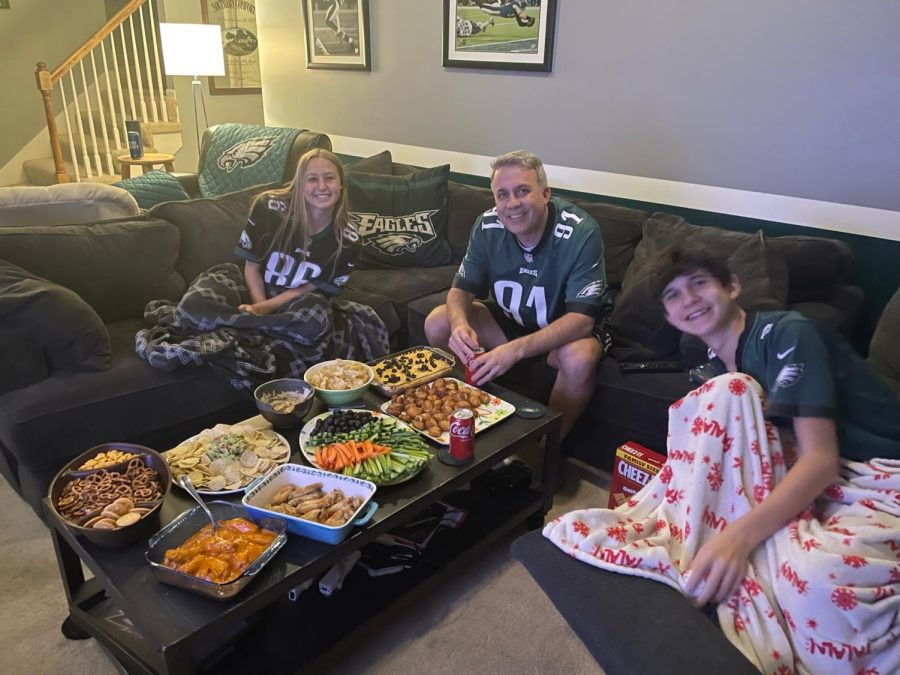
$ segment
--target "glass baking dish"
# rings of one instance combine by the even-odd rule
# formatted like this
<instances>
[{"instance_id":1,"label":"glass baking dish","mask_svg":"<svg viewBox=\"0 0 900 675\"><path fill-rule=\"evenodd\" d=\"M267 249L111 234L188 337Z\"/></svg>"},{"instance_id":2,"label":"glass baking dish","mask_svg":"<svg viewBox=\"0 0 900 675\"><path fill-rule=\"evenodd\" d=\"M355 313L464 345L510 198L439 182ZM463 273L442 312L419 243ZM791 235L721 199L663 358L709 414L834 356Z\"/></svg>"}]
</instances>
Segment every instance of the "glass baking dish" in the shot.
<instances>
[{"instance_id":1,"label":"glass baking dish","mask_svg":"<svg viewBox=\"0 0 900 675\"><path fill-rule=\"evenodd\" d=\"M145 556L159 581L174 586L217 600L226 600L232 598L244 588L276 554L287 540L286 523L281 519L255 516L242 506L223 501L211 501L206 504L218 521L234 518L243 518L261 527L275 532L277 536L263 552L236 580L223 584L214 583L178 571L162 565L167 550L178 547L210 521L201 508L197 506L182 513L151 538Z\"/></svg>"}]
</instances>

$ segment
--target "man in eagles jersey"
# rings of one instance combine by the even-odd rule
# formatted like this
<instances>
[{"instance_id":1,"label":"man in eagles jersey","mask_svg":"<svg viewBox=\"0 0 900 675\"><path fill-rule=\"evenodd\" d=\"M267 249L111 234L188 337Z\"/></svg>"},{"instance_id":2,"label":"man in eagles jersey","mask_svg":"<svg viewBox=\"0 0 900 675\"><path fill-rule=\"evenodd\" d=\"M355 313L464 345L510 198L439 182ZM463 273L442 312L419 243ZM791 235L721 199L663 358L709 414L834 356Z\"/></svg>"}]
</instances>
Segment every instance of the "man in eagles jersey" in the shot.
<instances>
[{"instance_id":1,"label":"man in eagles jersey","mask_svg":"<svg viewBox=\"0 0 900 675\"><path fill-rule=\"evenodd\" d=\"M755 378L766 395L765 413L771 422L793 434L796 441L796 462L765 499L702 545L690 566L691 574L686 591L691 594L698 589L697 604L727 599L745 577L748 558L755 547L779 530L822 493L837 477L839 456L862 462L875 458L900 459L900 405L888 385L877 376L843 338L794 311L745 312L736 302L741 290L740 282L720 260L704 250L677 244L661 254L650 281L670 324L683 332L700 337L713 353L713 373L742 372ZM749 448L737 448L737 452L750 452Z\"/></svg>"},{"instance_id":2,"label":"man in eagles jersey","mask_svg":"<svg viewBox=\"0 0 900 675\"><path fill-rule=\"evenodd\" d=\"M559 371L548 403L563 414L562 432L565 436L586 406L594 390L597 365L604 352L601 341L611 305L606 283L602 238L598 224L587 212L560 198L552 197L541 159L526 151L515 151L498 157L492 164L491 186L496 206L478 217L471 233L467 251L444 304L433 311L426 320L425 329L430 344L449 347L472 370L475 384L483 384L500 376L522 359L546 355L548 363ZM475 301L491 294L496 304ZM477 357L474 352L479 346L488 350Z\"/></svg>"}]
</instances>

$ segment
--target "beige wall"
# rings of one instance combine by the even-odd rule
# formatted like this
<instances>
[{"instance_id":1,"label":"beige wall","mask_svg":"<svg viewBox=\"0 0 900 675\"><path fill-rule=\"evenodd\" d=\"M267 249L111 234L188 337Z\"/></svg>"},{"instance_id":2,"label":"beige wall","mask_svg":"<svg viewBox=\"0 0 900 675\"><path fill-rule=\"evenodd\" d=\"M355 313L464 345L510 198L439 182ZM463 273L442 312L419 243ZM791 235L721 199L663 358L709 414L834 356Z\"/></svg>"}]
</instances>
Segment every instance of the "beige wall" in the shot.
<instances>
[{"instance_id":1,"label":"beige wall","mask_svg":"<svg viewBox=\"0 0 900 675\"><path fill-rule=\"evenodd\" d=\"M210 95L207 78L202 79L208 117L210 125L228 122L241 122L255 124L264 124L262 95ZM197 137L195 132L192 102L191 77L171 77L179 104L180 116L182 123L183 145L176 153L175 167L176 171L196 171L198 162ZM164 21L174 23L202 23L200 2L196 0L163 0ZM201 103L198 98L198 114L200 122L200 133L203 133L203 116ZM265 0L257 0L258 5Z\"/></svg>"},{"instance_id":2,"label":"beige wall","mask_svg":"<svg viewBox=\"0 0 900 675\"><path fill-rule=\"evenodd\" d=\"M14 0L8 10L0 10L0 39L3 45L3 64L0 88L3 92L0 116L0 168L4 165L45 127L42 103L34 81L34 68L37 61L45 61L52 70L106 22L107 11L114 13L117 4L98 0ZM242 122L263 124L262 96L258 95L210 96L204 77L207 108L210 124L226 122ZM197 169L196 135L194 131L190 77L171 78L180 104L180 113L184 121L183 146L176 154L175 170L190 171ZM157 0L162 13L170 22L201 23L200 3L194 0Z\"/></svg>"},{"instance_id":3,"label":"beige wall","mask_svg":"<svg viewBox=\"0 0 900 675\"><path fill-rule=\"evenodd\" d=\"M3 46L2 51L3 66L0 70L0 89L3 93L0 108L0 168L4 165L46 125L41 97L35 83L34 73L36 61L45 61L51 71L105 22L105 9L103 0L80 0L76 2L55 0L18 0L10 3L10 9L0 10L0 42Z\"/></svg>"},{"instance_id":4,"label":"beige wall","mask_svg":"<svg viewBox=\"0 0 900 675\"><path fill-rule=\"evenodd\" d=\"M372 72L307 69L301 0L264 0L258 10L266 123L311 128L331 134L337 151L360 155L389 147L404 161L439 163L449 160L454 170L481 174L491 156L522 146L536 152L554 169L550 177L554 186L631 199L900 239L900 77L899 3L894 0L869 0L865 3L764 0L752 3L711 3L706 0L647 0L638 3L558 0L553 69L550 74L449 68L442 67L442 2L417 0L370 1Z\"/></svg>"}]
</instances>

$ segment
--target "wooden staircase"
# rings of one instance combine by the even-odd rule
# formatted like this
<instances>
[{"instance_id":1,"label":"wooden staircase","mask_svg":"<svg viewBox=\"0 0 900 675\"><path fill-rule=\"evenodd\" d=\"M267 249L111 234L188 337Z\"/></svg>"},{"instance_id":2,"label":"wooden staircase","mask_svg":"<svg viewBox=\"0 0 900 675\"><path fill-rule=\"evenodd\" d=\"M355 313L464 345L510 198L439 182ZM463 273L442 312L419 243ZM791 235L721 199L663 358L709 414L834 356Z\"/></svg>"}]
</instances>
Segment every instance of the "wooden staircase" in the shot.
<instances>
[{"instance_id":1,"label":"wooden staircase","mask_svg":"<svg viewBox=\"0 0 900 675\"><path fill-rule=\"evenodd\" d=\"M166 88L158 28L157 0L132 0L60 65L51 72L43 61L37 64L36 81L43 100L52 157L25 161L24 170L29 183L33 185L88 181L111 183L121 179L121 167L117 157L129 153L124 120L140 120L144 152L158 152L156 140L162 134L180 134L181 126L174 91Z\"/></svg>"}]
</instances>

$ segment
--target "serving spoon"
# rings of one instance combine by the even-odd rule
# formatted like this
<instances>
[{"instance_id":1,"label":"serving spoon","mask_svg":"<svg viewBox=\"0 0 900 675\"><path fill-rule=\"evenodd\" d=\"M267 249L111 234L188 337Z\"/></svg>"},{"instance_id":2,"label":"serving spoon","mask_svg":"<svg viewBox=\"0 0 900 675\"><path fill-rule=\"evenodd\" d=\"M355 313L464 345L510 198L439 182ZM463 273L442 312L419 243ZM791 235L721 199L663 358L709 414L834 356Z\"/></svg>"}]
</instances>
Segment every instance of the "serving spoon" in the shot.
<instances>
[{"instance_id":1,"label":"serving spoon","mask_svg":"<svg viewBox=\"0 0 900 675\"><path fill-rule=\"evenodd\" d=\"M199 504L210 520L212 527L212 532L215 533L218 526L217 520L202 499L192 482L189 476L185 474L179 478L179 485Z\"/></svg>"}]
</instances>

